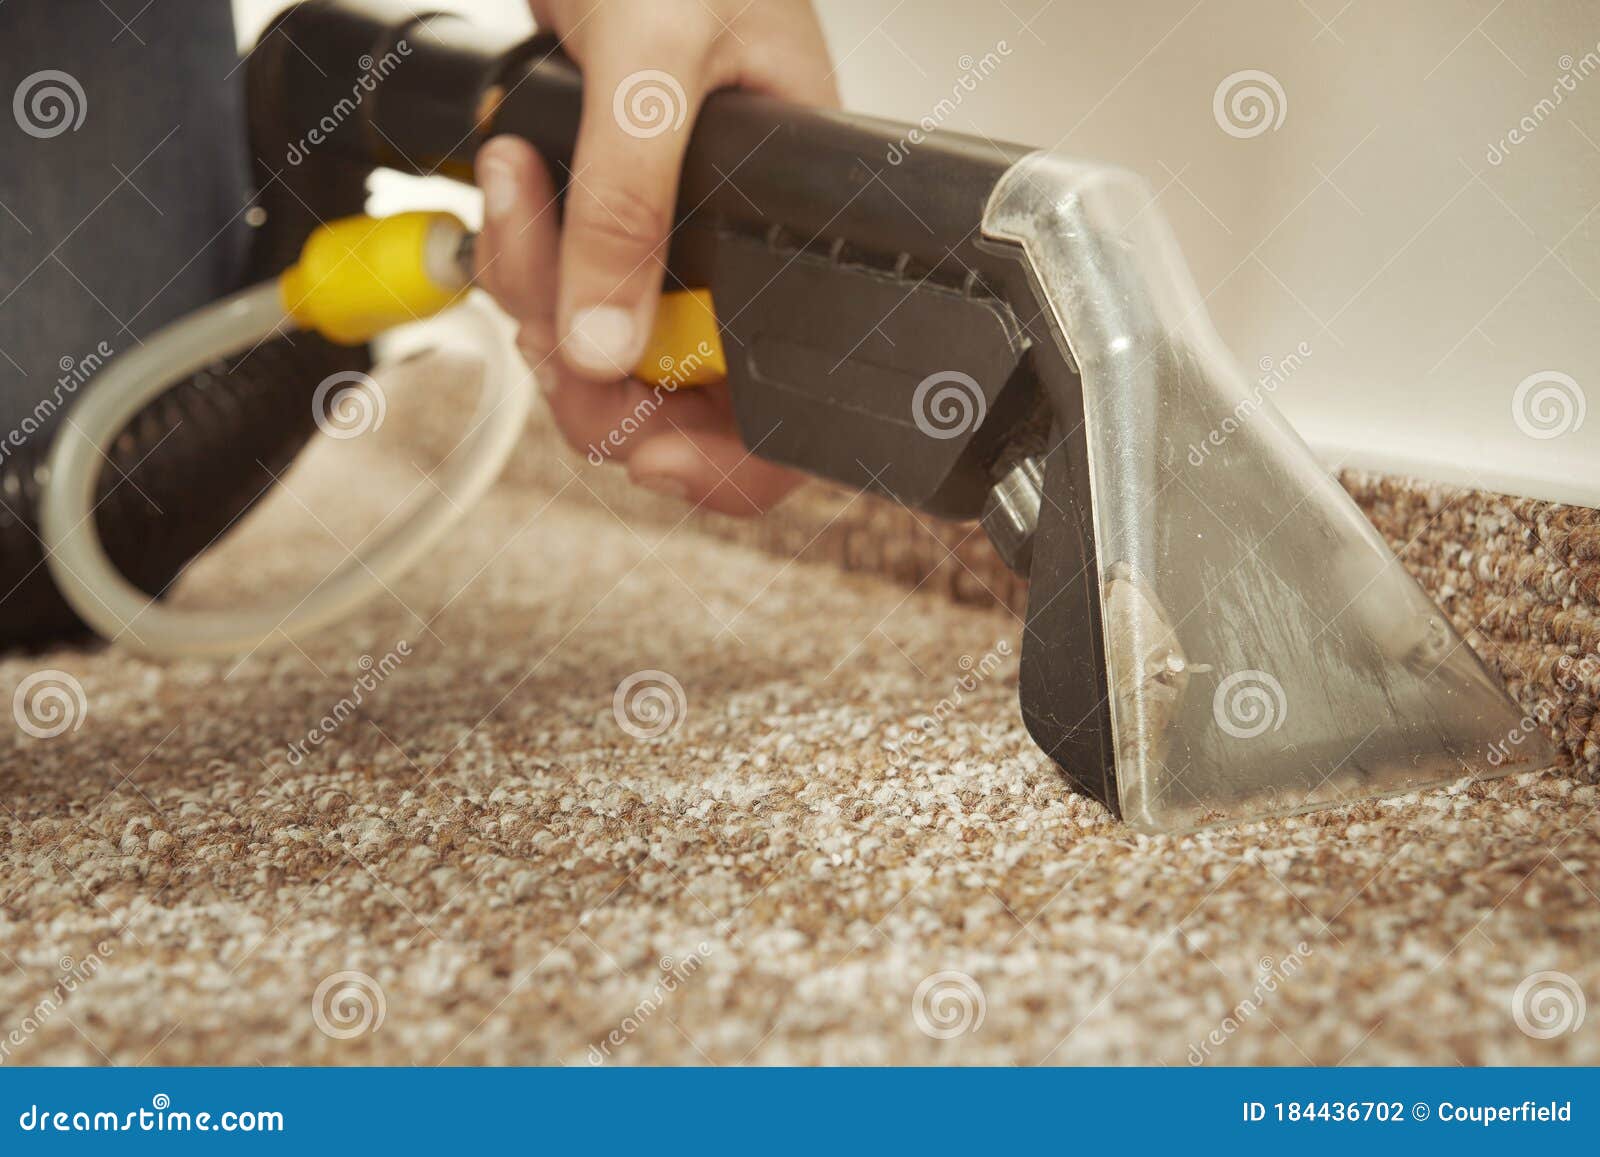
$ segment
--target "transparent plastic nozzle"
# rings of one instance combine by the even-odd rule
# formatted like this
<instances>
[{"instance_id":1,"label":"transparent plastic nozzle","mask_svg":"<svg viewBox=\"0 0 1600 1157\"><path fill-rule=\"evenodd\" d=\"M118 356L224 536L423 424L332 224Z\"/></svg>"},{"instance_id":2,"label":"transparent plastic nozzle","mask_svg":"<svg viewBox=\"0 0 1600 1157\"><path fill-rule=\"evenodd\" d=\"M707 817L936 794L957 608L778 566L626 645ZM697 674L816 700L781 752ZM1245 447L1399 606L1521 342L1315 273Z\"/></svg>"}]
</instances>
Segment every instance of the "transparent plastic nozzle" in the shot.
<instances>
[{"instance_id":1,"label":"transparent plastic nozzle","mask_svg":"<svg viewBox=\"0 0 1600 1157\"><path fill-rule=\"evenodd\" d=\"M1504 690L1279 413L1267 389L1244 378L1218 336L1150 188L1125 170L1036 153L1013 166L995 189L984 217L987 236L1021 245L1059 340L1080 372L1085 426L1117 788L1123 817L1139 829L1169 831L1392 793L1452 779L1544 766L1554 758L1546 742L1527 727Z\"/></svg>"}]
</instances>

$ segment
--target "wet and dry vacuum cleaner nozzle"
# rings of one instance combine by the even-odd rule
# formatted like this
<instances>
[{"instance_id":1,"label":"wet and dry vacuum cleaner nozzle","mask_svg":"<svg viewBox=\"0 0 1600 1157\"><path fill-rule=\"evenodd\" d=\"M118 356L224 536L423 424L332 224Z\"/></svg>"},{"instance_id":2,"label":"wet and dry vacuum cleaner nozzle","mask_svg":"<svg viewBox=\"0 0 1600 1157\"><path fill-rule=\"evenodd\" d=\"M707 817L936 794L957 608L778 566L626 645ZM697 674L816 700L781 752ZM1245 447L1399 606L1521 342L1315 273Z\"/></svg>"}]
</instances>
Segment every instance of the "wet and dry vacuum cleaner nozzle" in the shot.
<instances>
[{"instance_id":1,"label":"wet and dry vacuum cleaner nozzle","mask_svg":"<svg viewBox=\"0 0 1600 1157\"><path fill-rule=\"evenodd\" d=\"M762 456L947 519L980 521L998 551L1030 584L1019 684L1028 732L1074 782L1144 831L1172 831L1347 801L1516 768L1487 758L1521 712L1271 404L1253 393L1216 334L1150 188L1119 168L729 91L709 97L692 127L666 271L671 294L647 364L713 341L742 438ZM423 213L392 222L340 222L312 237L300 264L266 288L221 303L113 363L83 401L53 454L45 523L57 577L85 618L105 634L158 651L220 653L311 628L370 594L366 568L389 574L411 563L448 523L441 511L403 527L292 613L178 613L121 584L85 526L100 449L165 380L275 326L304 325L353 341L454 299L466 282L461 227ZM303 165L345 178L380 166L468 179L476 147L496 132L527 138L564 179L583 107L581 74L548 37L509 47L457 16L404 17L348 0L309 0L279 16L249 62L255 153L267 158L316 140ZM522 374L489 385L454 505L479 495L510 450L527 403ZM1518 747L1523 769L1551 761L1542 739ZM389 62L380 83L363 85L375 62ZM1189 445L1212 448L1198 467ZM329 107L351 112L328 128Z\"/></svg>"}]
</instances>

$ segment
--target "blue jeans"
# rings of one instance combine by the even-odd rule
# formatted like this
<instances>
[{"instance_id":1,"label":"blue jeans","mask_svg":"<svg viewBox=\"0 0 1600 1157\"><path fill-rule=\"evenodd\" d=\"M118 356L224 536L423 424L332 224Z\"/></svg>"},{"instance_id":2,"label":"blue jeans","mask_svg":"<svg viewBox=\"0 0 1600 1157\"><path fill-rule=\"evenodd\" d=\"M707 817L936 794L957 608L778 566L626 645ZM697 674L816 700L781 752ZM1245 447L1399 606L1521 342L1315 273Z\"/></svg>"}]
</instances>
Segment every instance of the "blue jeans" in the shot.
<instances>
[{"instance_id":1,"label":"blue jeans","mask_svg":"<svg viewBox=\"0 0 1600 1157\"><path fill-rule=\"evenodd\" d=\"M74 375L137 343L160 325L235 288L242 275L249 231L244 216L252 191L240 64L227 0L104 0L4 0L0 10L0 259L0 431L11 429Z\"/></svg>"}]
</instances>

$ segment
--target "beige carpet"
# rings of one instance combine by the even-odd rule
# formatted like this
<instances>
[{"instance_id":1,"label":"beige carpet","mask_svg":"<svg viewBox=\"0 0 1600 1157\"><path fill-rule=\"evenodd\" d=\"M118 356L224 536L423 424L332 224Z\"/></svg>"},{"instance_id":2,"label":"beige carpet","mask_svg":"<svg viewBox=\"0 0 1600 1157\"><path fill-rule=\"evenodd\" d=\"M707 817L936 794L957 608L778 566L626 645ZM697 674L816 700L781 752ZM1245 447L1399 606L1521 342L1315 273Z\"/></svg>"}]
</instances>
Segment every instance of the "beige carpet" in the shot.
<instances>
[{"instance_id":1,"label":"beige carpet","mask_svg":"<svg viewBox=\"0 0 1600 1157\"><path fill-rule=\"evenodd\" d=\"M996 569L964 528L923 528L867 501L818 490L766 527L735 531L657 500L623 493L534 432L524 464L431 564L366 613L318 640L229 663L153 663L116 651L61 650L0 660L0 692L53 669L83 688L66 731L48 739L10 731L0 792L0 1063L1193 1063L1600 1063L1600 1010L1577 1005L1600 1000L1600 801L1580 735L1562 735L1581 766L1182 838L1138 837L1070 790L1027 741L1015 703L1016 593ZM459 373L427 360L388 378L389 421L372 436L318 445L275 499L189 577L183 598L221 604L326 571L413 487L462 411L450 392L418 398ZM613 710L619 683L654 669L682 685L679 725L652 739L627 733ZM906 761L893 745L935 710L945 723ZM1566 623L1593 624L1592 609L1569 591ZM1460 623L1472 592L1441 591ZM1491 623L1472 638L1488 654L1499 644ZM782 556L812 541L812 562Z\"/></svg>"}]
</instances>

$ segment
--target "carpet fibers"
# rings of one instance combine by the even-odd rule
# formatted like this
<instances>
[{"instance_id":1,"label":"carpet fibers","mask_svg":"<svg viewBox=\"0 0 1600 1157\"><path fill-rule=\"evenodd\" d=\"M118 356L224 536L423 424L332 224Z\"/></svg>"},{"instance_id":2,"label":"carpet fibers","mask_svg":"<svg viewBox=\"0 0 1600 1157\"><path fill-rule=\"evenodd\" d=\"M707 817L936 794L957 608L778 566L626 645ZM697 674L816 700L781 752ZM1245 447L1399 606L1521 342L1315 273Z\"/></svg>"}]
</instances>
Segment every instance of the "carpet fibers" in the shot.
<instances>
[{"instance_id":1,"label":"carpet fibers","mask_svg":"<svg viewBox=\"0 0 1600 1157\"><path fill-rule=\"evenodd\" d=\"M1073 792L1029 743L1016 708L1016 590L965 528L923 526L877 504L819 489L764 526L737 529L621 488L533 430L524 462L426 568L356 618L317 638L230 662L151 662L119 650L67 648L0 659L0 689L19 693L0 780L0 1063L1155 1063L1600 1063L1600 844L1589 690L1564 691L1544 720L1566 746L1568 767L1182 837L1140 837ZM1526 704L1550 697L1558 656L1593 652L1592 542L1559 511L1432 499L1378 480L1346 481ZM461 376L446 358L386 378L391 419L371 436L317 444L268 503L185 579L179 600L207 605L268 596L332 567L417 485L461 412L433 380ZM912 748L898 746L930 713L940 721Z\"/></svg>"}]
</instances>

